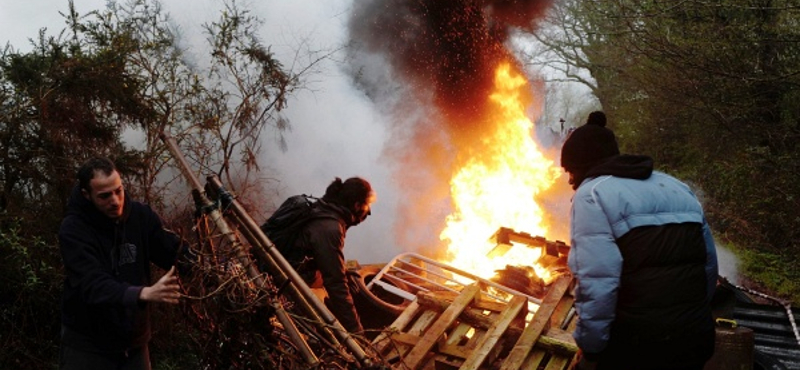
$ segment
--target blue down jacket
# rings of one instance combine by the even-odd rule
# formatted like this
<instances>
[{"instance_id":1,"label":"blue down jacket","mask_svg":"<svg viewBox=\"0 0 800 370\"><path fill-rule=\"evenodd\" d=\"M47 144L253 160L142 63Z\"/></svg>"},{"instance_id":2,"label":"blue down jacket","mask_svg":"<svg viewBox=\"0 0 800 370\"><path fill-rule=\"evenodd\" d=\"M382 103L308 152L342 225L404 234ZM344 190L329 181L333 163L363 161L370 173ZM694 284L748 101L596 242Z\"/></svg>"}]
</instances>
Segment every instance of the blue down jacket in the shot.
<instances>
[{"instance_id":1,"label":"blue down jacket","mask_svg":"<svg viewBox=\"0 0 800 370\"><path fill-rule=\"evenodd\" d=\"M569 267L577 279L575 295L579 321L573 335L577 343L587 357L603 353L611 343L630 356L630 349L643 342L657 343L650 348L673 352L664 354L664 361L670 361L677 352L695 351L690 361L705 361L713 351L713 326L709 305L716 283L718 268L715 246L700 203L687 185L670 176L652 169L652 159L644 156L619 155L592 169L574 194L571 215L571 249L568 260ZM661 341L667 341L679 347L683 345L702 347L700 351L689 348L670 348ZM687 336L701 338L698 343L682 340Z\"/></svg>"}]
</instances>

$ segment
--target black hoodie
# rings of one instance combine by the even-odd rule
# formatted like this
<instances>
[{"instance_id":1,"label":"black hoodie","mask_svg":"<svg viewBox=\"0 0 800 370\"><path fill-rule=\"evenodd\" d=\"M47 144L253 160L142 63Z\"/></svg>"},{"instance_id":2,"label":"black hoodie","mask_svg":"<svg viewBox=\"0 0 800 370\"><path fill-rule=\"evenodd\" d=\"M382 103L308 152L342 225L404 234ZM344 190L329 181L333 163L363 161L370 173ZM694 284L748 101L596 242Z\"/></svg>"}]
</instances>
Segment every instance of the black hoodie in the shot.
<instances>
[{"instance_id":1,"label":"black hoodie","mask_svg":"<svg viewBox=\"0 0 800 370\"><path fill-rule=\"evenodd\" d=\"M574 168L571 170L573 175L573 189L577 189L584 180L605 175L610 175L618 177L644 180L649 178L653 170L653 161L651 157L642 155L630 155L624 154L622 155L614 155L586 169Z\"/></svg>"},{"instance_id":2,"label":"black hoodie","mask_svg":"<svg viewBox=\"0 0 800 370\"><path fill-rule=\"evenodd\" d=\"M137 300L142 288L151 285L150 261L166 270L173 266L180 243L179 238L174 234L164 230L160 219L149 206L130 200L126 197L122 217L118 220L112 220L102 213L87 199L76 185L69 199L67 214L62 222L59 232L59 242L67 276L65 280L62 298L62 323L64 330L62 340L65 345L81 350L96 352L121 352L144 345L150 340L149 313L146 304Z\"/></svg>"},{"instance_id":3,"label":"black hoodie","mask_svg":"<svg viewBox=\"0 0 800 370\"><path fill-rule=\"evenodd\" d=\"M300 238L295 241L295 248L302 251L304 255L312 258L312 262L304 270L318 271L321 276L326 292L330 299L330 308L333 314L347 330L354 333L363 331L348 284L346 263L343 252L347 230L361 221L348 209L339 205L321 199L314 204L312 219L303 227Z\"/></svg>"}]
</instances>

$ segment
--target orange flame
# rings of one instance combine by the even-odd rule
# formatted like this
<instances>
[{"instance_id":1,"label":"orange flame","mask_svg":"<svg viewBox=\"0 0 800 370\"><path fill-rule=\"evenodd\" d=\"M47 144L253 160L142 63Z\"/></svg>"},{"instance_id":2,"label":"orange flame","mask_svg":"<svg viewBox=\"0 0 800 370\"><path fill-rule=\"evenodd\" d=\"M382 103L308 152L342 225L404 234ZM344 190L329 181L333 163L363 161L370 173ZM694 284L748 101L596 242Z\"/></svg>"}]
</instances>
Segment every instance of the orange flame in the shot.
<instances>
[{"instance_id":1,"label":"orange flame","mask_svg":"<svg viewBox=\"0 0 800 370\"><path fill-rule=\"evenodd\" d=\"M454 211L446 218L446 226L439 238L448 243L449 264L485 278L491 278L496 270L504 268L508 265L521 266L532 266L541 254L541 250L516 245L503 255L489 259L486 254L496 246L493 241L487 240L501 227L507 227L534 235L546 236L547 230L544 212L536 201L536 196L551 187L562 171L550 160L544 156L532 138L533 123L525 113L532 100L528 83L524 76L512 70L511 64L503 63L495 71L495 85L490 97L492 109L490 116L494 130L481 138L482 149L476 154L469 157L452 178L450 184ZM544 278L542 269L535 269L538 276Z\"/></svg>"}]
</instances>

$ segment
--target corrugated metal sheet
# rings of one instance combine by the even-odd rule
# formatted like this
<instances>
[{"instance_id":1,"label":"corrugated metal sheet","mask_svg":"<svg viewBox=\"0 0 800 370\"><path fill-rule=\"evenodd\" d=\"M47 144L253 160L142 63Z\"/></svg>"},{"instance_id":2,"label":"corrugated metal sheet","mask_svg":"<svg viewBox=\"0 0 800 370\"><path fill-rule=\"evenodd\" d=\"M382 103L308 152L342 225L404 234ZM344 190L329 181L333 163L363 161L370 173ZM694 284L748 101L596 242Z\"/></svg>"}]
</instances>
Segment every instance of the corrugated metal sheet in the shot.
<instances>
[{"instance_id":1,"label":"corrugated metal sheet","mask_svg":"<svg viewBox=\"0 0 800 370\"><path fill-rule=\"evenodd\" d=\"M755 349L763 355L778 360L789 370L800 370L800 345L797 341L787 313L783 306L759 304L739 300L733 310L733 317L739 325L752 329L755 337ZM800 315L793 311L795 322L800 322Z\"/></svg>"}]
</instances>

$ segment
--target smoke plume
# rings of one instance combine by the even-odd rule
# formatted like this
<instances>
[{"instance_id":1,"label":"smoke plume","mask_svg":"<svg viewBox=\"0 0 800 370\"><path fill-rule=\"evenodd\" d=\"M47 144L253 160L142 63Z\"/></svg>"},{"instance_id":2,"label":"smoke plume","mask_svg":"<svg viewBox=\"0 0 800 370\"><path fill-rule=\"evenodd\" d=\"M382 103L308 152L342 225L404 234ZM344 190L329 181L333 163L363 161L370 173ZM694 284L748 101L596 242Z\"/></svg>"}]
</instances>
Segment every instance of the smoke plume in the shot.
<instances>
[{"instance_id":1,"label":"smoke plume","mask_svg":"<svg viewBox=\"0 0 800 370\"><path fill-rule=\"evenodd\" d=\"M450 209L447 198L454 164L472 148L477 148L482 134L487 128L487 94L492 89L495 69L502 62L512 63L521 71L507 45L512 28L531 30L550 4L551 0L435 0L367 0L355 2L349 19L348 71L356 85L378 106L392 117L391 140L385 153L393 165L394 179L404 191L395 233L409 250L433 243Z\"/></svg>"}]
</instances>

